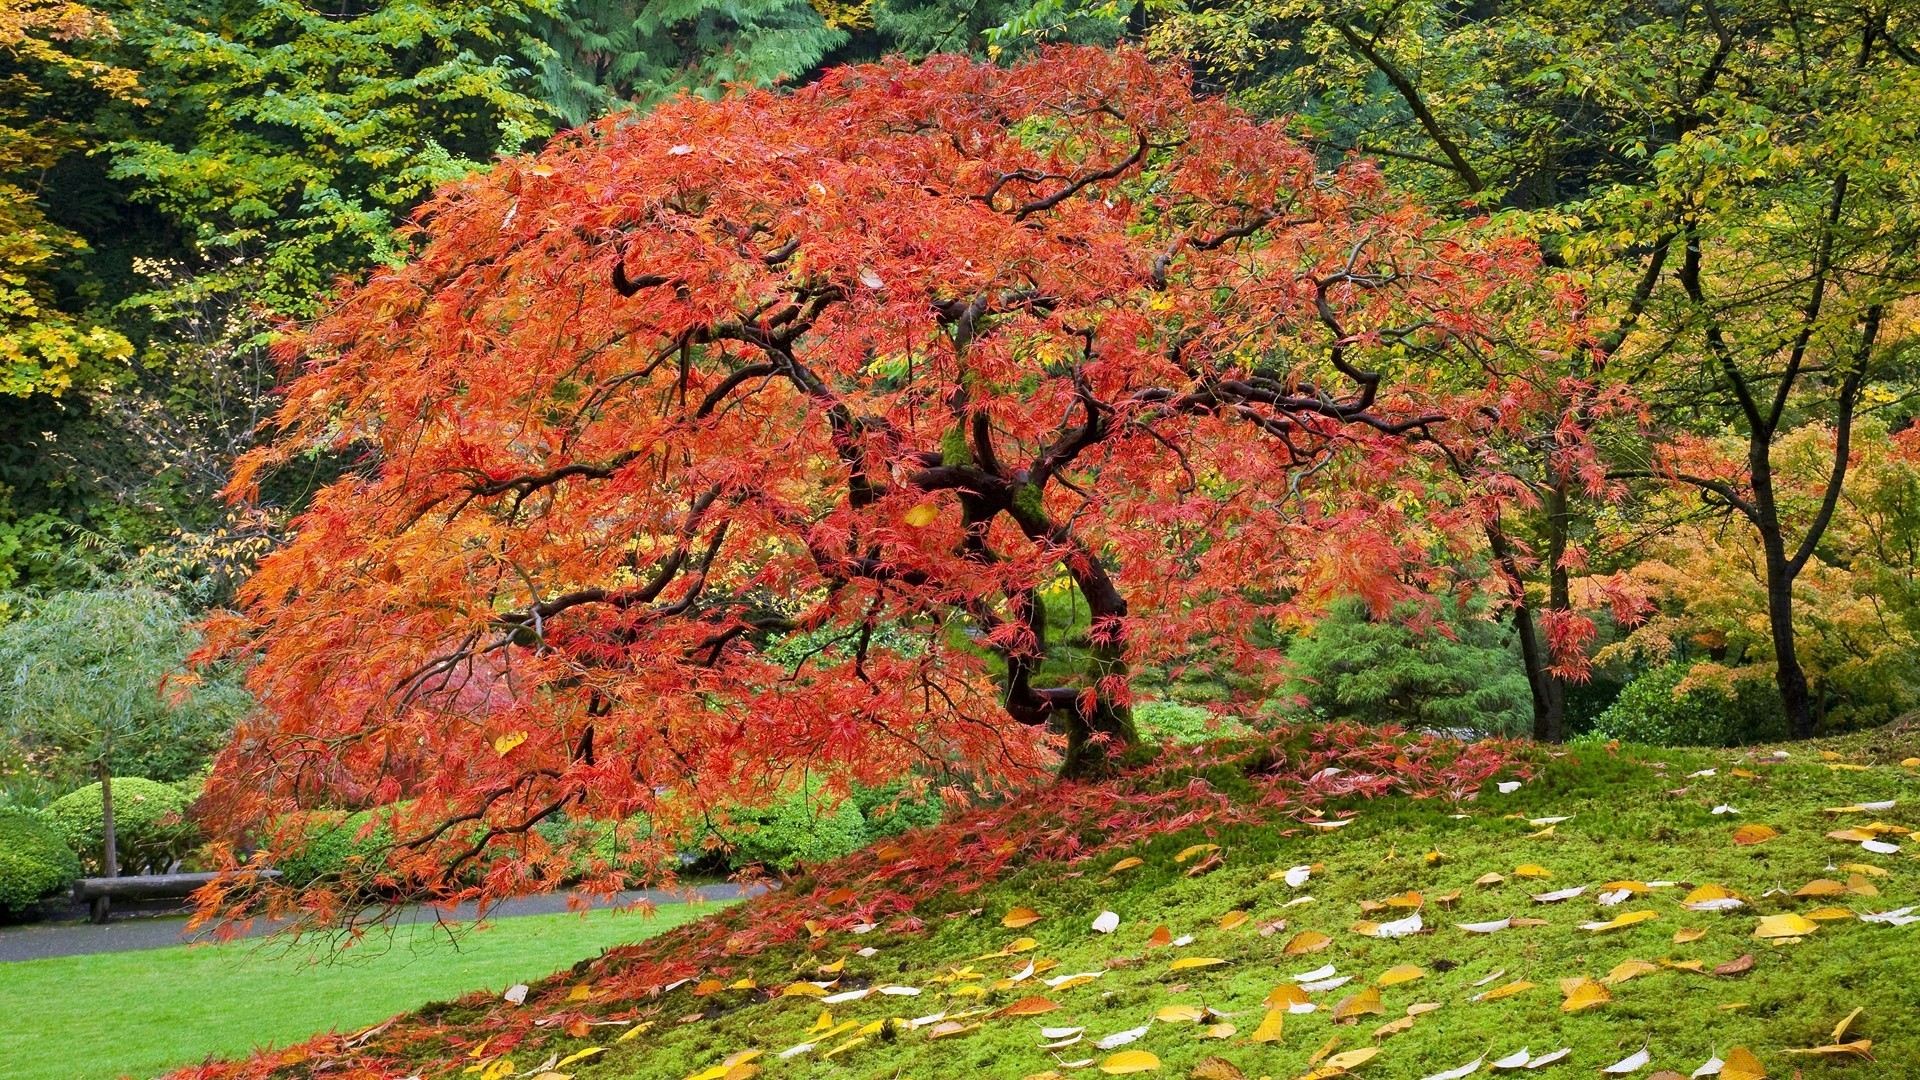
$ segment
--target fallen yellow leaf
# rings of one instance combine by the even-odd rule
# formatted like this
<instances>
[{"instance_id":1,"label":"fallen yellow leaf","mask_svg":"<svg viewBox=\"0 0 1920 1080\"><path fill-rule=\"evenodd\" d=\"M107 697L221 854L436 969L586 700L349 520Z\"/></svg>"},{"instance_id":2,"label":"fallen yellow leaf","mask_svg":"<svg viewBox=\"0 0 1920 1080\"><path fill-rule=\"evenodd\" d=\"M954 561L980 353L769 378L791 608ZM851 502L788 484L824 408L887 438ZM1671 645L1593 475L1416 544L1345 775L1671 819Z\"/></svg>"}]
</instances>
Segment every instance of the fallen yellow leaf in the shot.
<instances>
[{"instance_id":1,"label":"fallen yellow leaf","mask_svg":"<svg viewBox=\"0 0 1920 1080\"><path fill-rule=\"evenodd\" d=\"M1639 959L1630 959L1617 964L1601 981L1607 985L1618 985L1639 976L1659 970L1657 965Z\"/></svg>"},{"instance_id":2,"label":"fallen yellow leaf","mask_svg":"<svg viewBox=\"0 0 1920 1080\"><path fill-rule=\"evenodd\" d=\"M1552 878L1552 872L1536 864L1525 864L1516 868L1514 876L1524 878L1543 879Z\"/></svg>"},{"instance_id":3,"label":"fallen yellow leaf","mask_svg":"<svg viewBox=\"0 0 1920 1080\"><path fill-rule=\"evenodd\" d=\"M1731 837L1735 844L1744 846L1758 844L1774 838L1779 835L1777 830L1764 824L1746 824L1735 829Z\"/></svg>"},{"instance_id":4,"label":"fallen yellow leaf","mask_svg":"<svg viewBox=\"0 0 1920 1080\"><path fill-rule=\"evenodd\" d=\"M1229 962L1221 958L1205 957L1183 957L1172 962L1169 966L1169 972L1188 970L1225 964Z\"/></svg>"},{"instance_id":5,"label":"fallen yellow leaf","mask_svg":"<svg viewBox=\"0 0 1920 1080\"><path fill-rule=\"evenodd\" d=\"M1817 924L1794 912L1761 917L1752 936L1763 939L1774 939L1803 937L1819 929Z\"/></svg>"},{"instance_id":6,"label":"fallen yellow leaf","mask_svg":"<svg viewBox=\"0 0 1920 1080\"><path fill-rule=\"evenodd\" d=\"M1857 1007L1837 1024L1830 1035L1830 1042L1839 1044L1849 1031L1853 1023L1863 1011L1863 1007Z\"/></svg>"},{"instance_id":7,"label":"fallen yellow leaf","mask_svg":"<svg viewBox=\"0 0 1920 1080\"><path fill-rule=\"evenodd\" d=\"M1283 955L1301 955L1321 950L1332 944L1332 940L1329 936L1319 932L1310 930L1300 932L1290 939L1283 949Z\"/></svg>"},{"instance_id":8,"label":"fallen yellow leaf","mask_svg":"<svg viewBox=\"0 0 1920 1080\"><path fill-rule=\"evenodd\" d=\"M1764 1080L1767 1074L1764 1066L1752 1052L1744 1047L1736 1047L1727 1053L1720 1075L1721 1080Z\"/></svg>"},{"instance_id":9,"label":"fallen yellow leaf","mask_svg":"<svg viewBox=\"0 0 1920 1080\"><path fill-rule=\"evenodd\" d=\"M1853 920L1858 916L1852 911L1844 907L1824 906L1805 913L1805 918L1816 922Z\"/></svg>"},{"instance_id":10,"label":"fallen yellow leaf","mask_svg":"<svg viewBox=\"0 0 1920 1080\"><path fill-rule=\"evenodd\" d=\"M1003 926L1014 929L1024 928L1041 920L1042 916L1036 911L1030 908L1022 907L1015 907L1006 913L1001 921Z\"/></svg>"},{"instance_id":11,"label":"fallen yellow leaf","mask_svg":"<svg viewBox=\"0 0 1920 1080\"><path fill-rule=\"evenodd\" d=\"M1356 1018L1361 1015L1385 1013L1378 987L1368 987L1362 991L1348 996L1340 1001L1333 1010L1333 1021L1338 1022Z\"/></svg>"},{"instance_id":12,"label":"fallen yellow leaf","mask_svg":"<svg viewBox=\"0 0 1920 1080\"><path fill-rule=\"evenodd\" d=\"M1411 1016L1404 1016L1380 1026L1372 1031L1371 1036L1377 1040L1401 1033L1411 1028L1417 1017Z\"/></svg>"},{"instance_id":13,"label":"fallen yellow leaf","mask_svg":"<svg viewBox=\"0 0 1920 1080\"><path fill-rule=\"evenodd\" d=\"M1538 985L1525 979L1504 985L1494 990L1484 992L1469 999L1476 1002L1483 1001L1495 1001L1510 997L1534 988Z\"/></svg>"},{"instance_id":14,"label":"fallen yellow leaf","mask_svg":"<svg viewBox=\"0 0 1920 1080\"><path fill-rule=\"evenodd\" d=\"M1160 1066L1160 1060L1150 1052L1139 1050L1131 1050L1112 1055L1103 1061L1098 1067L1101 1072L1114 1075L1136 1073L1157 1070Z\"/></svg>"},{"instance_id":15,"label":"fallen yellow leaf","mask_svg":"<svg viewBox=\"0 0 1920 1080\"><path fill-rule=\"evenodd\" d=\"M1612 998L1605 986L1591 979L1581 978L1576 981L1574 986L1568 991L1561 1007L1564 1013L1574 1013L1611 1002Z\"/></svg>"},{"instance_id":16,"label":"fallen yellow leaf","mask_svg":"<svg viewBox=\"0 0 1920 1080\"><path fill-rule=\"evenodd\" d=\"M515 731L497 736L493 741L493 747L499 755L504 756L520 745L527 741L529 734L525 731Z\"/></svg>"},{"instance_id":17,"label":"fallen yellow leaf","mask_svg":"<svg viewBox=\"0 0 1920 1080\"><path fill-rule=\"evenodd\" d=\"M1334 1055L1324 1060L1327 1066L1342 1070L1352 1070L1370 1060L1380 1052L1378 1047L1365 1047Z\"/></svg>"},{"instance_id":18,"label":"fallen yellow leaf","mask_svg":"<svg viewBox=\"0 0 1920 1080\"><path fill-rule=\"evenodd\" d=\"M1250 1037L1251 1041L1258 1043L1276 1042L1282 1037L1285 1011L1280 1008L1269 1008L1262 1021Z\"/></svg>"},{"instance_id":19,"label":"fallen yellow leaf","mask_svg":"<svg viewBox=\"0 0 1920 1080\"><path fill-rule=\"evenodd\" d=\"M1852 1057L1868 1060L1874 1060L1870 1050L1872 1044L1870 1040L1857 1040L1852 1042L1802 1049L1788 1049L1780 1052L1787 1055L1811 1055L1831 1058Z\"/></svg>"},{"instance_id":20,"label":"fallen yellow leaf","mask_svg":"<svg viewBox=\"0 0 1920 1080\"><path fill-rule=\"evenodd\" d=\"M1416 965L1402 964L1389 969L1378 978L1377 984L1382 987L1390 987L1423 978L1426 974L1424 970Z\"/></svg>"}]
</instances>

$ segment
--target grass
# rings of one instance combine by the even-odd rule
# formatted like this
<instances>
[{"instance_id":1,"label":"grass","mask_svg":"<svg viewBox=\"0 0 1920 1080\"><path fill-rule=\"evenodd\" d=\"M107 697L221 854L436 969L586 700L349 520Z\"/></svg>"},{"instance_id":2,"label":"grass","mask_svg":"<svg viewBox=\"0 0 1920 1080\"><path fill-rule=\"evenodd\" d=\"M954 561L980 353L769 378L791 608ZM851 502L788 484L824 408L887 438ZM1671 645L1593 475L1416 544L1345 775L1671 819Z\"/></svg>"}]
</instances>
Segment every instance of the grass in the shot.
<instances>
[{"instance_id":1,"label":"grass","mask_svg":"<svg viewBox=\"0 0 1920 1080\"><path fill-rule=\"evenodd\" d=\"M483 987L499 989L543 976L614 945L643 938L713 910L713 905L662 905L651 919L622 912L519 916L499 920L452 943L424 926L370 939L337 955L326 947L255 941L203 947L178 947L0 964L0 987L10 1018L0 1029L0 1074L11 1080L99 1080L126 1075L147 1077L212 1056L240 1056L262 1045L285 1046L323 1031L357 1029L429 1002Z\"/></svg>"},{"instance_id":2,"label":"grass","mask_svg":"<svg viewBox=\"0 0 1920 1080\"><path fill-rule=\"evenodd\" d=\"M1360 1077L1411 1080L1529 1047L1536 1055L1571 1047L1567 1060L1536 1075L1584 1076L1648 1046L1655 1070L1691 1072L1713 1054L1748 1046L1776 1077L1907 1077L1920 1057L1920 928L1829 921L1797 944L1754 940L1757 916L1839 903L1867 913L1920 903L1920 877L1910 841L1899 855L1871 855L1824 833L1877 818L1920 828L1916 770L1888 764L1884 746L1840 743L1851 759L1881 762L1863 771L1835 770L1802 745L1783 763L1765 752L1579 750L1544 761L1537 777L1509 796L1491 792L1461 808L1391 799L1358 805L1356 822L1330 835L1265 826L1163 837L1132 850L1146 865L1108 878L1115 855L1084 871L1043 865L923 912L925 934L828 935L709 973L720 980L752 976L761 988L694 997L682 986L650 1010L656 1027L570 1070L581 1080L676 1080L716 1067L730 1054L759 1050L767 1076L793 1080L1050 1076L1069 1062L1110 1056L1085 1042L1053 1054L1040 1048L1040 1026L1085 1027L1088 1040L1145 1024L1167 1005L1218 1009L1235 1034L1206 1039L1206 1024L1155 1022L1136 1044L1159 1058L1158 1076L1185 1077L1205 1058L1220 1056L1248 1077L1309 1075L1317 1053L1379 1047ZM1355 981L1315 997L1320 1011L1287 1017L1278 1043L1251 1043L1267 993L1292 976L1330 963ZM1429 896L1460 889L1459 901L1423 910L1429 933L1388 941L1353 933L1362 902L1419 889ZM1702 913L1681 907L1685 887L1663 888L1615 907L1598 907L1592 887L1614 879L1725 884L1752 899L1735 913ZM895 984L922 992L832 1005L767 992L841 956L848 959L837 989ZM1704 971L1664 968L1612 987L1611 1004L1565 1013L1560 980L1602 977L1628 959L1698 963ZM1879 866L1875 895L1811 901L1764 893L1849 874L1828 867L1848 861ZM1425 976L1381 991L1384 1012L1339 1025L1329 1015L1337 1002L1400 964L1418 964ZM1864 1010L1848 1038L1872 1040L1875 1061L1784 1056L1780 1051L1824 1045L1837 1021L1858 1006ZM1047 974L1101 972L1091 983L1054 992L1033 979L995 986L1032 959L1058 963ZM596 1043L559 1035L512 1054L518 1071ZM937 1040L893 1022L945 1011L978 1028ZM1199 841L1221 844L1224 867L1189 878L1176 855ZM987 1011L1034 994L1046 995L1059 1009L1031 1019L993 1018ZM1476 936L1454 926L1510 916L1542 917L1548 924ZM1583 931L1578 924L1644 909L1658 918L1606 934ZM1329 934L1334 944L1310 955L1283 956L1283 944L1301 929ZM1370 1034L1417 1002L1440 1004L1401 1034ZM1829 816L1822 809L1891 798L1901 805L1878 815ZM1781 835L1752 847L1731 842L1739 823L1771 824ZM1187 948L1148 949L1148 935L1159 925L1196 938ZM1016 905L1037 909L1045 918L1027 929L1005 929L1000 918ZM1269 876L1296 863L1321 866L1298 891ZM1473 994L1521 980L1537 985L1504 1000L1471 1002ZM1590 891L1565 903L1537 904L1529 895L1581 884ZM1104 908L1122 917L1113 935L1092 934L1088 924ZM1179 956L1219 957L1226 965L1170 972ZM987 958L1025 935L1039 942L1032 952ZM1714 977L1712 969L1752 954L1747 974ZM1529 862L1549 869L1549 880L1520 880L1512 871ZM1254 917L1236 930L1219 929L1220 916L1239 909ZM1547 835L1527 819L1571 814ZM1286 930L1263 937L1257 925L1285 917ZM1680 928L1707 930L1698 942L1676 944ZM817 1047L780 1060L777 1052L812 1041ZM1473 884L1489 871L1507 875L1500 885ZM811 1034L825 1011L833 1034ZM984 975L947 981L958 968ZM1913 738L1896 752L1920 755Z\"/></svg>"}]
</instances>

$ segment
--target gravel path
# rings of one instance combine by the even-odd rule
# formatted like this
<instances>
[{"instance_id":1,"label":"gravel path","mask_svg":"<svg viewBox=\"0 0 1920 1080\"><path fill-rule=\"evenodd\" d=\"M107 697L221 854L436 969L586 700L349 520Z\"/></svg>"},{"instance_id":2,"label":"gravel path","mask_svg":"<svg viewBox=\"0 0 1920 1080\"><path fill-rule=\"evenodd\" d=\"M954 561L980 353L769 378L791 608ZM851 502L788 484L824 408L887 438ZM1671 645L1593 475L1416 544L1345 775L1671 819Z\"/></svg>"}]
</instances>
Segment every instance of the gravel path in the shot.
<instances>
[{"instance_id":1,"label":"gravel path","mask_svg":"<svg viewBox=\"0 0 1920 1080\"><path fill-rule=\"evenodd\" d=\"M209 930L187 933L185 915L123 917L99 926L82 921L51 923L0 929L0 963L68 956L150 949L212 940ZM567 912L569 893L554 893L503 902L490 909L490 918ZM588 900L591 907L619 907L646 900L662 905L685 902L685 891L627 891L606 902ZM400 923L432 921L441 917L465 922L474 918L474 907L470 903L446 913L434 908L407 908L396 917ZM695 887L692 891L701 900L727 900L744 896L741 886L729 883ZM244 936L261 936L278 928L279 924L259 922Z\"/></svg>"}]
</instances>

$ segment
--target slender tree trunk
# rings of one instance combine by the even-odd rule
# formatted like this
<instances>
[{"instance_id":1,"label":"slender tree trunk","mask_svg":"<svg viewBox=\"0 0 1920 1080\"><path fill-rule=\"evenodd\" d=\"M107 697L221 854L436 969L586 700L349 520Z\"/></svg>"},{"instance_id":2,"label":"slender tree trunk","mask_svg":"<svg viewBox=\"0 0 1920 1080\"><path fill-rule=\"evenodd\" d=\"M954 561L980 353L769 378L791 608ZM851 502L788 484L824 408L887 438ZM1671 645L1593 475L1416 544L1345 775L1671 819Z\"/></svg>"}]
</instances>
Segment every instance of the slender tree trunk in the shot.
<instances>
[{"instance_id":1,"label":"slender tree trunk","mask_svg":"<svg viewBox=\"0 0 1920 1080\"><path fill-rule=\"evenodd\" d=\"M1777 541L1769 540L1767 564L1767 590L1769 625L1773 641L1776 666L1776 681L1793 739L1813 738L1815 727L1809 683L1797 657L1792 616L1792 593L1793 577L1783 556L1777 562L1771 549L1777 546Z\"/></svg>"},{"instance_id":2,"label":"slender tree trunk","mask_svg":"<svg viewBox=\"0 0 1920 1080\"><path fill-rule=\"evenodd\" d=\"M111 773L109 759L104 754L97 766L98 777L102 787L103 835L103 877L119 877L114 810L111 783Z\"/></svg>"},{"instance_id":3,"label":"slender tree trunk","mask_svg":"<svg viewBox=\"0 0 1920 1080\"><path fill-rule=\"evenodd\" d=\"M1525 582L1510 542L1499 525L1494 523L1487 526L1489 548L1508 587L1513 620L1520 647L1523 670L1530 690L1533 718L1532 737L1539 742L1559 742L1564 736L1564 682L1552 673L1537 630L1533 607L1525 592Z\"/></svg>"},{"instance_id":4,"label":"slender tree trunk","mask_svg":"<svg viewBox=\"0 0 1920 1080\"><path fill-rule=\"evenodd\" d=\"M108 735L96 766L98 778L102 788L103 860L103 877L119 877L113 803L112 799L110 737ZM110 913L111 901L107 895L99 895L92 899L90 906L90 922L105 923Z\"/></svg>"},{"instance_id":5,"label":"slender tree trunk","mask_svg":"<svg viewBox=\"0 0 1920 1080\"><path fill-rule=\"evenodd\" d=\"M1548 492L1546 502L1548 513L1548 606L1550 611L1564 615L1572 610L1569 573L1565 564L1570 516L1565 477L1560 477ZM1542 672L1544 688L1546 692L1546 742L1561 743L1566 737L1565 722L1566 680L1554 672L1550 663Z\"/></svg>"}]
</instances>

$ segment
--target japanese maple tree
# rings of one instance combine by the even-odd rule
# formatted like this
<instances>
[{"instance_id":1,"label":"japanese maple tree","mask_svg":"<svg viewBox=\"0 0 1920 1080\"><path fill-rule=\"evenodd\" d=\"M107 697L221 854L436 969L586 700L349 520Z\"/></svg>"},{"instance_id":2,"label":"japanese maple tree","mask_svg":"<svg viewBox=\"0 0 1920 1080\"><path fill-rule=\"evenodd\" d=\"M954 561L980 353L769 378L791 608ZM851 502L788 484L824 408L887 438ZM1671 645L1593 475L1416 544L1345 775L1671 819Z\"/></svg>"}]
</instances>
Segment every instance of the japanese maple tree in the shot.
<instances>
[{"instance_id":1,"label":"japanese maple tree","mask_svg":"<svg viewBox=\"0 0 1920 1080\"><path fill-rule=\"evenodd\" d=\"M1249 632L1341 592L1384 609L1419 592L1427 557L1479 526L1472 501L1422 500L1426 435L1465 414L1498 429L1508 391L1491 356L1578 347L1577 297L1522 307L1540 281L1532 245L1447 224L1389 193L1366 161L1324 171L1308 149L1134 53L1062 49L1009 70L948 57L837 70L802 88L673 101L646 116L616 116L443 191L416 219L417 257L354 288L282 347L304 371L290 388L277 441L244 461L233 487L243 497L265 469L318 448L359 453L360 467L322 492L216 628L215 650L256 655L251 683L263 706L218 762L209 804L231 834L264 837L264 858L298 843L299 809L376 804L393 844L366 881L306 892L307 911L324 917L360 883L414 895L488 898L550 886L584 858L603 887L652 873L698 815L771 797L810 773L833 786L920 769L999 780L1051 769L1086 777L1134 741L1128 673L1141 662L1230 665L1245 686L1271 681L1276 659ZM614 857L549 822L620 821ZM1083 633L1048 634L1047 604L1075 607ZM234 911L262 894L216 890L208 909Z\"/></svg>"}]
</instances>

